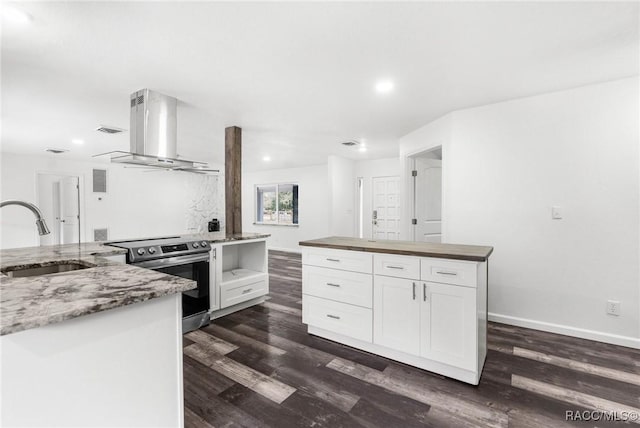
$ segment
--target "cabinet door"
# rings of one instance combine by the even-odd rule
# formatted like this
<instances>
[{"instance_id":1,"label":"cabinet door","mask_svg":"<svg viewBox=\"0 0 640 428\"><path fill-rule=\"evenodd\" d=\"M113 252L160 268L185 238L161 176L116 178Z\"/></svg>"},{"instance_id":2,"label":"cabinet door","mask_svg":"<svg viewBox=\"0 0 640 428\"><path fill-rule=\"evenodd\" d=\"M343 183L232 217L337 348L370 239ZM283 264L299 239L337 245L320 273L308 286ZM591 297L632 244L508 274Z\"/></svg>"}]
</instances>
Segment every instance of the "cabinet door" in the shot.
<instances>
[{"instance_id":1,"label":"cabinet door","mask_svg":"<svg viewBox=\"0 0 640 428\"><path fill-rule=\"evenodd\" d=\"M220 297L219 286L221 279L221 263L220 266L217 262L218 257L221 253L221 249L220 246L213 246L210 252L210 282L209 286L210 306L210 311L220 310Z\"/></svg>"},{"instance_id":2,"label":"cabinet door","mask_svg":"<svg viewBox=\"0 0 640 428\"><path fill-rule=\"evenodd\" d=\"M461 368L472 370L476 370L477 335L476 289L467 287L427 282L420 282L420 296L422 303L421 319L420 356Z\"/></svg>"},{"instance_id":3,"label":"cabinet door","mask_svg":"<svg viewBox=\"0 0 640 428\"><path fill-rule=\"evenodd\" d=\"M374 343L380 345L389 347L410 354L419 355L420 349L420 314L421 306L419 298L419 292L420 283L411 280L375 275L374 280Z\"/></svg>"}]
</instances>

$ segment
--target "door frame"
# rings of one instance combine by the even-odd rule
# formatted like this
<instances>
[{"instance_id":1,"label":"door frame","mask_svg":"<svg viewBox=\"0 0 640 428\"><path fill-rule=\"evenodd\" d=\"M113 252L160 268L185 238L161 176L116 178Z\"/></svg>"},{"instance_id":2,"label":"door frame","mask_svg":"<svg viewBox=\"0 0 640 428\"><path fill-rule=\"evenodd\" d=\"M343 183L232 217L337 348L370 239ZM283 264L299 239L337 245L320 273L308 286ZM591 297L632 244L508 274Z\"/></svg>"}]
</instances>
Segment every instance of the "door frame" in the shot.
<instances>
[{"instance_id":1,"label":"door frame","mask_svg":"<svg viewBox=\"0 0 640 428\"><path fill-rule=\"evenodd\" d=\"M40 200L40 191L38 181L38 175L42 174L46 175L67 176L78 177L78 183L79 187L78 191L79 209L80 216L79 223L79 242L87 242L87 230L86 211L85 204L86 206L85 195L85 174L79 171L66 171L44 170L36 170L34 175L35 199L34 203Z\"/></svg>"},{"instance_id":2,"label":"door frame","mask_svg":"<svg viewBox=\"0 0 640 428\"><path fill-rule=\"evenodd\" d=\"M406 159L408 168L406 171L407 176L406 178L410 183L408 195L410 221L417 218L416 189L416 180L412 173L412 171L416 169L416 158L421 157L428 153L440 150L442 155L442 184L441 195L442 199L441 212L441 242L445 242L446 235L445 222L445 199L446 180L445 167L445 145L440 141L438 144L427 149L423 149L407 154ZM411 224L411 240L416 242L416 235L417 225Z\"/></svg>"}]
</instances>

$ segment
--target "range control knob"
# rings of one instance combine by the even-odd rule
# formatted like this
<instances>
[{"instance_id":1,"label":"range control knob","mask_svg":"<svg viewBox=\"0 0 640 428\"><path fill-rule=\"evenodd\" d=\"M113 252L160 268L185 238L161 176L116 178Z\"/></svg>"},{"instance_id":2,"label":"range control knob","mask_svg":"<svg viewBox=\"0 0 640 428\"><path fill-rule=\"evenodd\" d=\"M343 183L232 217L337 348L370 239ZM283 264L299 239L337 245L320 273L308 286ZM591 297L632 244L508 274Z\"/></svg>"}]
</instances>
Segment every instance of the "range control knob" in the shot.
<instances>
[{"instance_id":1,"label":"range control knob","mask_svg":"<svg viewBox=\"0 0 640 428\"><path fill-rule=\"evenodd\" d=\"M150 254L154 254L156 251L157 250L153 247L149 247L148 249L148 253Z\"/></svg>"},{"instance_id":2,"label":"range control knob","mask_svg":"<svg viewBox=\"0 0 640 428\"><path fill-rule=\"evenodd\" d=\"M199 243L197 242L193 242L192 244L193 248L197 248L199 247Z\"/></svg>"},{"instance_id":3,"label":"range control knob","mask_svg":"<svg viewBox=\"0 0 640 428\"><path fill-rule=\"evenodd\" d=\"M207 242L205 241L203 241L200 243L202 247L206 247L207 246Z\"/></svg>"},{"instance_id":4,"label":"range control knob","mask_svg":"<svg viewBox=\"0 0 640 428\"><path fill-rule=\"evenodd\" d=\"M144 255L145 253L145 252L144 248L140 248L137 250L137 254L140 255Z\"/></svg>"}]
</instances>

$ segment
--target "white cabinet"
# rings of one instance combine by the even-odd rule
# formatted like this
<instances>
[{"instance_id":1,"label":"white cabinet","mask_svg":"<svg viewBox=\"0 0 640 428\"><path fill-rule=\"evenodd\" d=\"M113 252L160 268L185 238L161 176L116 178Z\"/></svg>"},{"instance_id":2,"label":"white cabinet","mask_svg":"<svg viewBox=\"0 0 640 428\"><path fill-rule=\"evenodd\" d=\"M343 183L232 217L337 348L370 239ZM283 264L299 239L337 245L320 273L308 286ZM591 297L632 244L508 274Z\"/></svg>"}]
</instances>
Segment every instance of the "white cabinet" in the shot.
<instances>
[{"instance_id":1,"label":"white cabinet","mask_svg":"<svg viewBox=\"0 0 640 428\"><path fill-rule=\"evenodd\" d=\"M372 313L371 309L364 308L357 306L311 296L306 296L305 308L303 316L303 322L350 337L366 342L372 342Z\"/></svg>"},{"instance_id":2,"label":"white cabinet","mask_svg":"<svg viewBox=\"0 0 640 428\"><path fill-rule=\"evenodd\" d=\"M262 239L255 240L241 240L222 243L212 247L210 290L211 318L216 318L261 302L269 292L268 271L268 260L266 240Z\"/></svg>"},{"instance_id":3,"label":"white cabinet","mask_svg":"<svg viewBox=\"0 0 640 428\"><path fill-rule=\"evenodd\" d=\"M302 261L304 265L316 266L349 271L365 273L371 274L373 269L372 264L373 259L372 254L355 251L340 250L321 248L311 248L303 252Z\"/></svg>"},{"instance_id":4,"label":"white cabinet","mask_svg":"<svg viewBox=\"0 0 640 428\"><path fill-rule=\"evenodd\" d=\"M420 351L420 318L421 306L417 291L418 285L416 281L375 275L374 280L374 343L411 354L418 355Z\"/></svg>"},{"instance_id":5,"label":"white cabinet","mask_svg":"<svg viewBox=\"0 0 640 428\"><path fill-rule=\"evenodd\" d=\"M478 263L474 262L457 261L444 259L428 258L423 258L421 262L421 279L428 281L472 287L476 287L478 276Z\"/></svg>"},{"instance_id":6,"label":"white cabinet","mask_svg":"<svg viewBox=\"0 0 640 428\"><path fill-rule=\"evenodd\" d=\"M374 275L381 275L418 280L420 279L420 260L418 257L404 256L385 254L374 254Z\"/></svg>"},{"instance_id":7,"label":"white cabinet","mask_svg":"<svg viewBox=\"0 0 640 428\"><path fill-rule=\"evenodd\" d=\"M354 251L332 250L321 248L314 248L303 252L303 300L302 317L303 323L320 328L325 331L334 333L368 343L372 342L373 321L372 316L372 279L373 259L371 254Z\"/></svg>"},{"instance_id":8,"label":"white cabinet","mask_svg":"<svg viewBox=\"0 0 640 428\"><path fill-rule=\"evenodd\" d=\"M472 371L476 362L477 347L476 332L476 289L461 286L428 282L421 282L421 298L420 325L420 356L447 364L467 369Z\"/></svg>"},{"instance_id":9,"label":"white cabinet","mask_svg":"<svg viewBox=\"0 0 640 428\"><path fill-rule=\"evenodd\" d=\"M213 311L220 309L220 299L219 282L217 279L217 253L220 247L218 246L212 248L210 252L209 275L209 286L210 306L210 310Z\"/></svg>"},{"instance_id":10,"label":"white cabinet","mask_svg":"<svg viewBox=\"0 0 640 428\"><path fill-rule=\"evenodd\" d=\"M359 251L312 247L303 249L303 322L308 324L308 332L357 348L473 384L478 384L486 356L487 284L487 262L381 253L377 247L375 254Z\"/></svg>"},{"instance_id":11,"label":"white cabinet","mask_svg":"<svg viewBox=\"0 0 640 428\"><path fill-rule=\"evenodd\" d=\"M303 294L332 300L368 308L372 307L373 294L372 283L372 276L368 274L364 274L356 272L350 272L313 266L306 266L303 270Z\"/></svg>"}]
</instances>

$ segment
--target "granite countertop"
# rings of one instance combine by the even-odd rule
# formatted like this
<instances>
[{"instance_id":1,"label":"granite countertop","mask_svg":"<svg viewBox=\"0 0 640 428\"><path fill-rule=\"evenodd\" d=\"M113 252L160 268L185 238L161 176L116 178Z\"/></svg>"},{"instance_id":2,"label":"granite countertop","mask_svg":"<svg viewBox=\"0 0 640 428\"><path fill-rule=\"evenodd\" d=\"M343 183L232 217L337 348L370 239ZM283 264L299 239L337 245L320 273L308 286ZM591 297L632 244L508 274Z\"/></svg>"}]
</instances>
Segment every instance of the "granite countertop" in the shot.
<instances>
[{"instance_id":1,"label":"granite countertop","mask_svg":"<svg viewBox=\"0 0 640 428\"><path fill-rule=\"evenodd\" d=\"M110 243L114 243L137 240L153 240L167 238L180 238L190 240L204 240L213 244L244 240L251 240L268 238L271 234L257 233L247 233L227 235L224 231L220 232L205 232L189 234L177 234L169 236L157 236L131 239L113 240L100 243L107 245Z\"/></svg>"},{"instance_id":2,"label":"granite countertop","mask_svg":"<svg viewBox=\"0 0 640 428\"><path fill-rule=\"evenodd\" d=\"M207 232L191 234L180 235L181 238L197 240L205 240L211 243L221 243L234 241L247 240L259 239L268 238L271 234L259 233L247 233L227 235L224 231L220 232Z\"/></svg>"},{"instance_id":3,"label":"granite countertop","mask_svg":"<svg viewBox=\"0 0 640 428\"><path fill-rule=\"evenodd\" d=\"M306 246L377 253L405 255L463 260L472 261L486 261L493 251L493 247L485 246L446 244L406 241L384 240L373 240L345 237L329 237L318 239L298 242L300 246Z\"/></svg>"},{"instance_id":4,"label":"granite countertop","mask_svg":"<svg viewBox=\"0 0 640 428\"><path fill-rule=\"evenodd\" d=\"M27 277L10 277L0 273L0 336L46 325L171 294L178 293L195 288L197 283L190 280L109 260L105 257L126 254L126 250L98 242L88 243L32 247L0 250L0 269L4 271L71 263L81 264L88 268L65 272ZM216 243L267 238L269 234L241 234L228 236L223 232L176 235L183 239L204 240Z\"/></svg>"},{"instance_id":5,"label":"granite countertop","mask_svg":"<svg viewBox=\"0 0 640 428\"><path fill-rule=\"evenodd\" d=\"M5 275L0 275L0 335L5 335L147 300L196 288L195 282L181 278L108 260L103 257L124 254L126 250L95 243L60 245L0 250L0 269L41 267L69 263L77 263L88 267L80 270L37 276L12 278Z\"/></svg>"}]
</instances>

